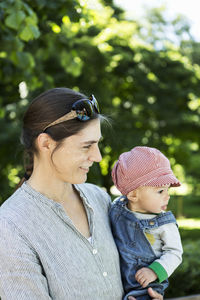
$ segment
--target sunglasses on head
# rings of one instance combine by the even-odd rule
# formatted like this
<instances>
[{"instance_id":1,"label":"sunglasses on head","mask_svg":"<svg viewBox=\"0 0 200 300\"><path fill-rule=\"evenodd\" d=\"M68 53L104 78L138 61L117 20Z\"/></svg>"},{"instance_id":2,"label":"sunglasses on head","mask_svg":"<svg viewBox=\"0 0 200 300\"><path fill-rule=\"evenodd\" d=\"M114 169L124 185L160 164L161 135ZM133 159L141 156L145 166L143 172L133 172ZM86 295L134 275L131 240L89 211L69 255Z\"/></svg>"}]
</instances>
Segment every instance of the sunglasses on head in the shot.
<instances>
[{"instance_id":1,"label":"sunglasses on head","mask_svg":"<svg viewBox=\"0 0 200 300\"><path fill-rule=\"evenodd\" d=\"M95 113L99 114L100 112L98 103L94 95L89 95L91 96L87 99L84 99L76 101L72 106L72 107L71 111L53 122L46 126L43 130L43 132L48 128L52 126L56 125L62 122L77 118L78 120L83 121L83 122L89 120Z\"/></svg>"}]
</instances>

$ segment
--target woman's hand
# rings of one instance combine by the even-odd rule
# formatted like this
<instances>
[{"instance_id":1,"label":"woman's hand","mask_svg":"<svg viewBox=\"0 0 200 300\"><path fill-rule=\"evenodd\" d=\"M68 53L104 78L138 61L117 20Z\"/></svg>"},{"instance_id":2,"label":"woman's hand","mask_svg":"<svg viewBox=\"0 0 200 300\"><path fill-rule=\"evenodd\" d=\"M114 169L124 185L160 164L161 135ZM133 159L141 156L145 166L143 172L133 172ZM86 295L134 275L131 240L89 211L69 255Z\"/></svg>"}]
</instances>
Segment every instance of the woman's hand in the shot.
<instances>
[{"instance_id":1,"label":"woman's hand","mask_svg":"<svg viewBox=\"0 0 200 300\"><path fill-rule=\"evenodd\" d=\"M154 300L163 300L163 296L155 291L151 288L148 288L148 293L150 297ZM137 299L132 296L129 296L128 299L131 300L135 300Z\"/></svg>"},{"instance_id":2,"label":"woman's hand","mask_svg":"<svg viewBox=\"0 0 200 300\"><path fill-rule=\"evenodd\" d=\"M148 293L150 297L154 300L163 300L163 296L155 291L151 288L148 288Z\"/></svg>"}]
</instances>

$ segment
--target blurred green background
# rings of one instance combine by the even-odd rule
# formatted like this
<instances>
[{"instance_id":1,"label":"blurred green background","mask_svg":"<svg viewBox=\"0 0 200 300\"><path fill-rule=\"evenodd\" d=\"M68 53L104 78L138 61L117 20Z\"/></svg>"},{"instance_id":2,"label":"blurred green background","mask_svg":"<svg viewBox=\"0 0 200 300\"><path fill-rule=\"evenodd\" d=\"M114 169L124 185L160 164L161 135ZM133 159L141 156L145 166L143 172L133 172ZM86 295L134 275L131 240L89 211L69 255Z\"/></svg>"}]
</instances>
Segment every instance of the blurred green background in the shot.
<instances>
[{"instance_id":1,"label":"blurred green background","mask_svg":"<svg viewBox=\"0 0 200 300\"><path fill-rule=\"evenodd\" d=\"M185 250L184 261L172 277L167 297L194 294L200 292L198 281L200 274L199 238L200 234L199 198L200 194L200 134L200 43L193 38L190 32L190 26L184 17L178 16L171 21L166 20L164 8L155 8L147 11L145 24L141 25L139 21L126 19L123 9L116 6L112 0L66 0L49 1L45 0L8 0L0 2L0 199L0 204L11 195L23 174L23 150L20 144L20 130L23 114L28 104L35 96L48 89L63 86L78 90L89 96L92 92L100 103L101 112L111 118L112 127L106 125L103 129L103 140L100 146L103 158L99 165L94 165L88 177L89 181L106 188L114 198L117 193L113 188L110 173L111 168L121 152L127 151L137 145L145 145L158 148L169 158L174 172L183 184L181 188L173 189L170 207L177 216ZM170 40L168 33L169 28L174 41Z\"/></svg>"}]
</instances>

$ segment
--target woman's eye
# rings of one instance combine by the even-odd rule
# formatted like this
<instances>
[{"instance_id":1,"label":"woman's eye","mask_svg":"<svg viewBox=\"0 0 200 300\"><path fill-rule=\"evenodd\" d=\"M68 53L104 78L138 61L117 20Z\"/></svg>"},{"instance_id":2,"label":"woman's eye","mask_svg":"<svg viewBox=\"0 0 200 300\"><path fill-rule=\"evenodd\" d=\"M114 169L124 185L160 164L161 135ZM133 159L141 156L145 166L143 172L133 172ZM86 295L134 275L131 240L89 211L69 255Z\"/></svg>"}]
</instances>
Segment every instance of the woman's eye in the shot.
<instances>
[{"instance_id":1,"label":"woman's eye","mask_svg":"<svg viewBox=\"0 0 200 300\"><path fill-rule=\"evenodd\" d=\"M159 190L158 194L159 193L162 194L163 190Z\"/></svg>"},{"instance_id":2,"label":"woman's eye","mask_svg":"<svg viewBox=\"0 0 200 300\"><path fill-rule=\"evenodd\" d=\"M89 149L91 146L92 145L88 145L83 147L85 149Z\"/></svg>"}]
</instances>

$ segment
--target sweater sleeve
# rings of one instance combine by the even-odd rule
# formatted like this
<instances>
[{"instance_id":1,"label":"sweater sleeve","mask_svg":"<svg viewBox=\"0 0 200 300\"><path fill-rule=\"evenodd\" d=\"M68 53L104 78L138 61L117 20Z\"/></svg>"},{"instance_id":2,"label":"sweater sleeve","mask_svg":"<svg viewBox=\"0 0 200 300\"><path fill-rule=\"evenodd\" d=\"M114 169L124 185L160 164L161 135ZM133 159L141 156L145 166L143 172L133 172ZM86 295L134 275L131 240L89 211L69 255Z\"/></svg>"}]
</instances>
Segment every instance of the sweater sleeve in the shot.
<instances>
[{"instance_id":1,"label":"sweater sleeve","mask_svg":"<svg viewBox=\"0 0 200 300\"><path fill-rule=\"evenodd\" d=\"M42 272L42 267L39 262L37 256L28 244L25 239L21 236L19 232L11 222L11 224L1 219L0 222L0 255L1 259L0 270L0 295L2 299L7 300L24 300L28 299L35 300L48 300L52 299L49 294L47 281L44 274Z\"/></svg>"},{"instance_id":2,"label":"sweater sleeve","mask_svg":"<svg viewBox=\"0 0 200 300\"><path fill-rule=\"evenodd\" d=\"M162 231L161 234L161 239L163 243L162 250L162 255L152 263L149 267L150 268L157 274L159 282L161 282L171 275L178 266L182 261L182 255L183 251L179 231L177 226L175 223L172 223L161 226Z\"/></svg>"}]
</instances>

